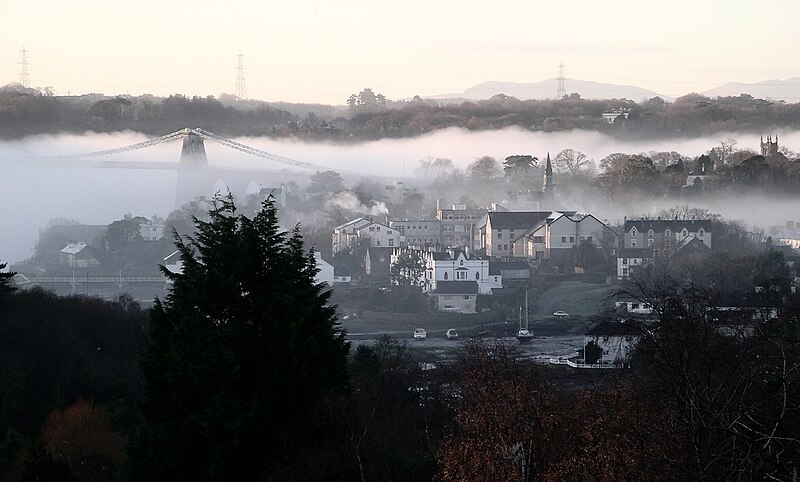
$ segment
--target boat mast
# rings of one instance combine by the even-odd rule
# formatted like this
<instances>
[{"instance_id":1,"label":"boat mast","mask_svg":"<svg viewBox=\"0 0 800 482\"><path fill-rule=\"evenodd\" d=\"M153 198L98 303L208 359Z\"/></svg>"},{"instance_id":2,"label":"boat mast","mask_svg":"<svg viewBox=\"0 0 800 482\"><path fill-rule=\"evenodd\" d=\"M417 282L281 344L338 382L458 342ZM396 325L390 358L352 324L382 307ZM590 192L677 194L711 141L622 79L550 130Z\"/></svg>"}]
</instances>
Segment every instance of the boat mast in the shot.
<instances>
[{"instance_id":1,"label":"boat mast","mask_svg":"<svg viewBox=\"0 0 800 482\"><path fill-rule=\"evenodd\" d=\"M528 329L529 318L528 307L528 292L526 288L525 295L525 329Z\"/></svg>"}]
</instances>

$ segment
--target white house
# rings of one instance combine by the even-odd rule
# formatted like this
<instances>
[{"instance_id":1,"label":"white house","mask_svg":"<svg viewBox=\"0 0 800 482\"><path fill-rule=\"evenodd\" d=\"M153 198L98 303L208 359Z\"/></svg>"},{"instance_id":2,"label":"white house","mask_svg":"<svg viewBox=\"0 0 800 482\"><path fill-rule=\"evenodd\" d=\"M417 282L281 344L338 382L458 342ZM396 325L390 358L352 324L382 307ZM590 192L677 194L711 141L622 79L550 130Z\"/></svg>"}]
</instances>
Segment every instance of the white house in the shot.
<instances>
[{"instance_id":1,"label":"white house","mask_svg":"<svg viewBox=\"0 0 800 482\"><path fill-rule=\"evenodd\" d=\"M334 228L332 239L332 249L333 253L340 252L357 243L359 236L358 229L371 223L370 220L366 218L360 217L347 222Z\"/></svg>"},{"instance_id":2,"label":"white house","mask_svg":"<svg viewBox=\"0 0 800 482\"><path fill-rule=\"evenodd\" d=\"M597 246L614 246L615 233L604 223L592 215L570 211L529 211L525 212L489 212L484 235L481 243L488 256L506 258L550 259L557 263L570 260L573 253L573 248L586 241Z\"/></svg>"},{"instance_id":3,"label":"white house","mask_svg":"<svg viewBox=\"0 0 800 482\"><path fill-rule=\"evenodd\" d=\"M377 222L370 221L369 223L357 228L357 234L359 238L368 240L370 246L377 247L400 247L400 234L398 230Z\"/></svg>"},{"instance_id":4,"label":"white house","mask_svg":"<svg viewBox=\"0 0 800 482\"><path fill-rule=\"evenodd\" d=\"M69 243L59 252L59 261L61 265L76 268L98 267L100 263L93 254L93 249L84 242L79 242L77 243Z\"/></svg>"},{"instance_id":5,"label":"white house","mask_svg":"<svg viewBox=\"0 0 800 482\"><path fill-rule=\"evenodd\" d=\"M529 259L550 259L557 263L572 260L573 249L583 243L589 243L599 247L615 247L616 234L604 223L591 214L572 212L560 212L554 211L538 224L513 241L511 256L516 257L525 257Z\"/></svg>"},{"instance_id":6,"label":"white house","mask_svg":"<svg viewBox=\"0 0 800 482\"><path fill-rule=\"evenodd\" d=\"M154 219L144 222L139 225L139 231L140 235L144 241L157 241L165 236L165 224L154 218Z\"/></svg>"},{"instance_id":7,"label":"white house","mask_svg":"<svg viewBox=\"0 0 800 482\"><path fill-rule=\"evenodd\" d=\"M435 301L435 306L438 311L465 313L476 313L476 303L478 292L478 285L473 281L441 281L437 284L437 288L431 294Z\"/></svg>"},{"instance_id":8,"label":"white house","mask_svg":"<svg viewBox=\"0 0 800 482\"><path fill-rule=\"evenodd\" d=\"M400 233L397 229L373 221L367 218L357 218L334 228L332 239L332 251L335 253L342 251L362 240L366 240L370 246L377 247L399 247L401 238Z\"/></svg>"},{"instance_id":9,"label":"white house","mask_svg":"<svg viewBox=\"0 0 800 482\"><path fill-rule=\"evenodd\" d=\"M182 273L183 262L180 258L180 253L177 249L170 254L164 258L163 263L164 267L171 273Z\"/></svg>"},{"instance_id":10,"label":"white house","mask_svg":"<svg viewBox=\"0 0 800 482\"><path fill-rule=\"evenodd\" d=\"M591 364L619 364L628 362L639 340L641 334L635 326L629 323L613 322L601 322L584 335L584 362Z\"/></svg>"},{"instance_id":11,"label":"white house","mask_svg":"<svg viewBox=\"0 0 800 482\"><path fill-rule=\"evenodd\" d=\"M318 272L315 276L315 283L326 283L330 286L332 286L334 282L334 268L331 264L324 260L319 252L315 252L314 255L315 255L316 265Z\"/></svg>"},{"instance_id":12,"label":"white house","mask_svg":"<svg viewBox=\"0 0 800 482\"><path fill-rule=\"evenodd\" d=\"M425 251L406 248L394 249L392 256L392 265L403 253L412 253L421 258L424 264L424 271L421 283L424 292L435 292L438 288L438 284L442 282L459 281L470 281L476 283L479 294L491 294L493 288L502 288L502 276L498 273L490 273L490 262L488 258L471 255L467 250L455 248L441 252Z\"/></svg>"}]
</instances>

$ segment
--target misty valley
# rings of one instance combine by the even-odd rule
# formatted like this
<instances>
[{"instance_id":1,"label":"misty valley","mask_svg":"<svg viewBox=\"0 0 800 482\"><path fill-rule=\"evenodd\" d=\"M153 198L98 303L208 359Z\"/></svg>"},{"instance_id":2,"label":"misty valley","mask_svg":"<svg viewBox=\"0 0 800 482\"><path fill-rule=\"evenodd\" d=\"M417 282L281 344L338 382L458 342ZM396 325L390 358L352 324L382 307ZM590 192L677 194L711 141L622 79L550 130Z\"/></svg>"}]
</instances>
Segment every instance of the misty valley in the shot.
<instances>
[{"instance_id":1,"label":"misty valley","mask_svg":"<svg viewBox=\"0 0 800 482\"><path fill-rule=\"evenodd\" d=\"M15 92L7 86L0 97L18 121L2 133L0 162L5 199L0 212L0 480L721 480L796 480L800 455L800 135L796 105L735 97L595 101L572 95L556 101L521 101L505 96L457 104L418 99L393 103L354 94L348 108L236 103L236 99L112 97L84 101ZM37 120L31 105L61 113Z\"/></svg>"}]
</instances>

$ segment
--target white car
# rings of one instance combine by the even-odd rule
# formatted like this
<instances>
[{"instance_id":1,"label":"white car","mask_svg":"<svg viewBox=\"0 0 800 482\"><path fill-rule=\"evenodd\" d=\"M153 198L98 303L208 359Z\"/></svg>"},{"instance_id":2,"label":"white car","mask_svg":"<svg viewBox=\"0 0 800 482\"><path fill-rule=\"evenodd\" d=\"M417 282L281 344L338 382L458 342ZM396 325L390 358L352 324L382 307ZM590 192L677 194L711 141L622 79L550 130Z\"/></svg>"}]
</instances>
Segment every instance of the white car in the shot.
<instances>
[{"instance_id":1,"label":"white car","mask_svg":"<svg viewBox=\"0 0 800 482\"><path fill-rule=\"evenodd\" d=\"M446 332L446 337L448 340L452 340L457 339L460 337L455 329L448 329Z\"/></svg>"},{"instance_id":2,"label":"white car","mask_svg":"<svg viewBox=\"0 0 800 482\"><path fill-rule=\"evenodd\" d=\"M415 339L425 339L427 336L426 330L421 328L415 329L413 336L414 338Z\"/></svg>"},{"instance_id":3,"label":"white car","mask_svg":"<svg viewBox=\"0 0 800 482\"><path fill-rule=\"evenodd\" d=\"M563 311L557 311L553 313L553 316L561 318L568 318L569 316L569 314L567 312Z\"/></svg>"}]
</instances>

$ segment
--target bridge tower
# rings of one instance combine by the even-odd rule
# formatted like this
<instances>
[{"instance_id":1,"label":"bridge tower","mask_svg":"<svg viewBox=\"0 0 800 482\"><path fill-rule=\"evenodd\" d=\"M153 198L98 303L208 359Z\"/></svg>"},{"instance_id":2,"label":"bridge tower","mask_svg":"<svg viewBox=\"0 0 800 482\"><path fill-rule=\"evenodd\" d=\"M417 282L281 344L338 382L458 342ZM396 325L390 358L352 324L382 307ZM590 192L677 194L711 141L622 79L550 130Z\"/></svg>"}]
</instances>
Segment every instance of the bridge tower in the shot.
<instances>
[{"instance_id":1,"label":"bridge tower","mask_svg":"<svg viewBox=\"0 0 800 482\"><path fill-rule=\"evenodd\" d=\"M214 195L213 188L215 180L208 168L208 161L202 137L187 129L182 142L180 161L180 168L177 174L177 181L175 207L178 208L202 195L208 198Z\"/></svg>"},{"instance_id":2,"label":"bridge tower","mask_svg":"<svg viewBox=\"0 0 800 482\"><path fill-rule=\"evenodd\" d=\"M203 138L193 132L189 132L183 139L180 161L182 168L208 167L208 162L204 146Z\"/></svg>"}]
</instances>

